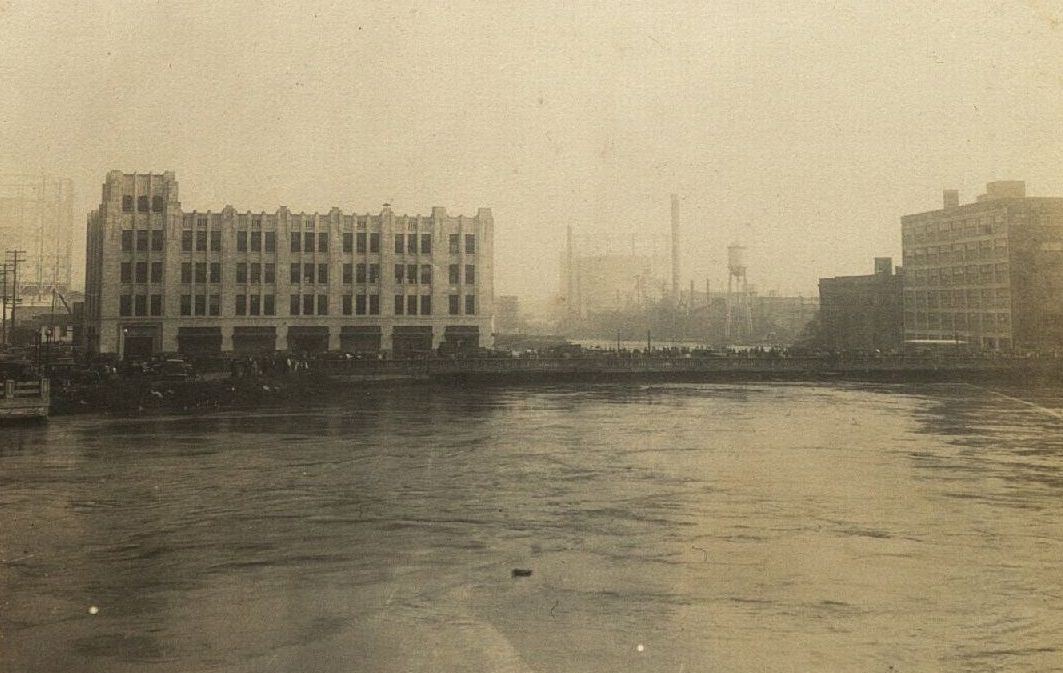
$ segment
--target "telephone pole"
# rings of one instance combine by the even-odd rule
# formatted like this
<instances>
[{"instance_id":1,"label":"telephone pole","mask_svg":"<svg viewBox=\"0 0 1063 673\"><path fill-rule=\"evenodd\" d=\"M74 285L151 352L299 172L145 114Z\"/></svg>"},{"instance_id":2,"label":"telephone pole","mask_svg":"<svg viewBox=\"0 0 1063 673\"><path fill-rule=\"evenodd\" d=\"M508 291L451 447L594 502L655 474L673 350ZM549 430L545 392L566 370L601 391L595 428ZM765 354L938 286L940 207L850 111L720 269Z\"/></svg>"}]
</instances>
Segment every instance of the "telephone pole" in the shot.
<instances>
[{"instance_id":1,"label":"telephone pole","mask_svg":"<svg viewBox=\"0 0 1063 673\"><path fill-rule=\"evenodd\" d=\"M18 268L20 263L26 261L24 250L7 250L4 268L4 308L3 312L5 319L3 326L4 332L4 344L9 345L9 334L13 334L15 325L15 310L19 302ZM10 332L8 328L8 322L6 318L8 311L6 306L10 305ZM9 283L8 279L9 274L11 278Z\"/></svg>"}]
</instances>

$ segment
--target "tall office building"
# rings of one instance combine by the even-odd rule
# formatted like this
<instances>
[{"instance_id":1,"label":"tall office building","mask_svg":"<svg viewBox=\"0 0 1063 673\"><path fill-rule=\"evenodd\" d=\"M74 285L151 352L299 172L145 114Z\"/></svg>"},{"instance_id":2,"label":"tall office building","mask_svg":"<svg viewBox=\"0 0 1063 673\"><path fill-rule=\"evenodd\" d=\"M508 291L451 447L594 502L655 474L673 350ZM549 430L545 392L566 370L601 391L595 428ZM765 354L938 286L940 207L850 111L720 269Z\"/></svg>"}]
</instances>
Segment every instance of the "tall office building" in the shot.
<instances>
[{"instance_id":1,"label":"tall office building","mask_svg":"<svg viewBox=\"0 0 1063 673\"><path fill-rule=\"evenodd\" d=\"M219 212L183 212L174 173L128 174L112 170L103 185L101 206L88 217L84 343L90 352L140 358L162 352L202 355L226 352L249 353L277 350L418 353L437 348L459 350L491 345L493 305L493 219L490 209L480 208L475 217L448 215L443 207L432 208L430 215L396 215L386 203L379 214L346 214L335 207L326 213L294 213L283 207L272 213L238 212L228 205Z\"/></svg>"},{"instance_id":2,"label":"tall office building","mask_svg":"<svg viewBox=\"0 0 1063 673\"><path fill-rule=\"evenodd\" d=\"M974 202L960 205L957 191L945 190L942 209L902 217L904 284L904 332L906 340L962 341L967 348L982 350L1054 351L1063 348L1063 198L1027 197L1023 181L988 182L986 192Z\"/></svg>"}]
</instances>

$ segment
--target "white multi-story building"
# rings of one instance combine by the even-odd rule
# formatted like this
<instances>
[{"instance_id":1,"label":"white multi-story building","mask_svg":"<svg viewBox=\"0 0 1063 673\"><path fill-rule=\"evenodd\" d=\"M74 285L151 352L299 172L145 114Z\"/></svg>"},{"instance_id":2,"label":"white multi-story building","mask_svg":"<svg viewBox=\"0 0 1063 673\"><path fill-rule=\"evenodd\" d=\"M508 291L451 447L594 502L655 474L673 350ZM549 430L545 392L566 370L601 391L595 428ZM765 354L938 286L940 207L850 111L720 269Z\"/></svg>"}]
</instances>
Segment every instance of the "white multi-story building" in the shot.
<instances>
[{"instance_id":1,"label":"white multi-story building","mask_svg":"<svg viewBox=\"0 0 1063 673\"><path fill-rule=\"evenodd\" d=\"M227 205L218 212L183 212L174 173L128 174L112 170L103 185L101 207L89 215L86 272L85 343L88 352L136 358L169 351L194 355L228 352L249 353L279 350L413 353L491 345L493 305L493 218L489 208L480 208L475 217L448 215L443 207L433 207L430 215L395 215L387 203L379 214L346 214L335 207L326 213L291 213L285 206L272 213L241 213Z\"/></svg>"}]
</instances>

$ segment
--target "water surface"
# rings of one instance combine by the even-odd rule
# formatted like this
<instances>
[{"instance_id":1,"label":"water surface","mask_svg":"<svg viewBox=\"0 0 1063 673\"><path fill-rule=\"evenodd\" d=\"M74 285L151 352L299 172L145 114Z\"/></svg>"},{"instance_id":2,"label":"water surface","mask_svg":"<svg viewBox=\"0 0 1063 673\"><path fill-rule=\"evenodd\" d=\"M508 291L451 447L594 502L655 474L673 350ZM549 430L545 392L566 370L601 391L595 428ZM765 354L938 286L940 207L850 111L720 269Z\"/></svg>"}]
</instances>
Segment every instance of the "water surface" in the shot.
<instances>
[{"instance_id":1,"label":"water surface","mask_svg":"<svg viewBox=\"0 0 1063 673\"><path fill-rule=\"evenodd\" d=\"M525 671L1063 671L1063 403L1059 394L985 390L968 386L695 385L461 390L398 388L286 410L132 419L56 418L44 426L0 429L0 671L140 672ZM512 578L513 568L531 569L531 578Z\"/></svg>"}]
</instances>

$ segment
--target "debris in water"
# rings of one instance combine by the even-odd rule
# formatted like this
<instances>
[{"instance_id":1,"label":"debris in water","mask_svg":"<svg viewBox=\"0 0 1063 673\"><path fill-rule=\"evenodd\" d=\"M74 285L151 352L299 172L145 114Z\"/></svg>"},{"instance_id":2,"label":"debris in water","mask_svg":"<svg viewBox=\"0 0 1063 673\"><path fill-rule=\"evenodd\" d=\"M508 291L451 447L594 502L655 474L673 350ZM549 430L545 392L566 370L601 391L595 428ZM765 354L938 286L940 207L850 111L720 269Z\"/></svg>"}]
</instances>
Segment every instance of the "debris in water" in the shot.
<instances>
[{"instance_id":1,"label":"debris in water","mask_svg":"<svg viewBox=\"0 0 1063 673\"><path fill-rule=\"evenodd\" d=\"M512 577L516 578L519 577L530 577L533 571L530 569L526 569L516 568L512 570Z\"/></svg>"}]
</instances>

